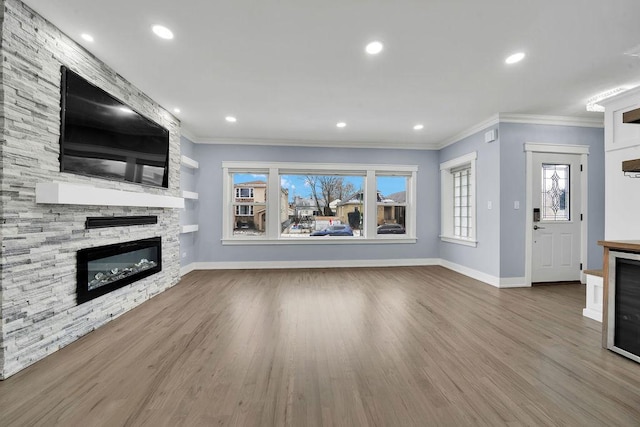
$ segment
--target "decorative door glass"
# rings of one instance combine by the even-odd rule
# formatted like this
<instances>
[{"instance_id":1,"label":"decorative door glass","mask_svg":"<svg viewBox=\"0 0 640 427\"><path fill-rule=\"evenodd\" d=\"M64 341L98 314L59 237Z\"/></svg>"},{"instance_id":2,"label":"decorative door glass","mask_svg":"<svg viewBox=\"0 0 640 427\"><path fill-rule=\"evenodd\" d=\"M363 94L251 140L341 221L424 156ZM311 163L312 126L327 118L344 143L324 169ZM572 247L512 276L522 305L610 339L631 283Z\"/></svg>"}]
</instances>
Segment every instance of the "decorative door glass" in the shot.
<instances>
[{"instance_id":1,"label":"decorative door glass","mask_svg":"<svg viewBox=\"0 0 640 427\"><path fill-rule=\"evenodd\" d=\"M542 221L570 221L570 164L542 164L542 192L541 196L542 216Z\"/></svg>"}]
</instances>

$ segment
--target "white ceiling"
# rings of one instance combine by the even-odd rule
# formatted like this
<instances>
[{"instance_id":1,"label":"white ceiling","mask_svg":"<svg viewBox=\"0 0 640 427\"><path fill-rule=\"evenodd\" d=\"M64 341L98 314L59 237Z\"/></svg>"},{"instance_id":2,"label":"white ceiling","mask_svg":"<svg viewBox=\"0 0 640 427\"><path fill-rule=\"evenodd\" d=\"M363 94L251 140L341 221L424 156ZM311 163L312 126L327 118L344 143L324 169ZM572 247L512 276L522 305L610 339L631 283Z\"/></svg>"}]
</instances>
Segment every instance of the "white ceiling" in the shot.
<instances>
[{"instance_id":1,"label":"white ceiling","mask_svg":"<svg viewBox=\"0 0 640 427\"><path fill-rule=\"evenodd\" d=\"M25 0L26 3L170 111L179 106L183 130L198 141L273 140L313 144L321 142L367 143L371 145L433 147L496 113L557 115L599 119L603 114L584 111L587 98L622 85L640 85L640 58L623 54L640 44L640 0L484 0L409 0L385 1L339 0L223 1L199 0L112 0L99 2L83 0ZM172 41L160 40L149 29L157 22L170 28L176 36ZM366 42L380 39L386 48L376 57L364 54ZM508 67L503 59L518 50L528 54L523 62ZM85 42L79 35L86 32L94 36L94 43ZM225 115L238 116L237 124L227 124ZM424 122L425 128L417 133L412 126ZM337 121L346 121L346 129L335 128Z\"/></svg>"}]
</instances>

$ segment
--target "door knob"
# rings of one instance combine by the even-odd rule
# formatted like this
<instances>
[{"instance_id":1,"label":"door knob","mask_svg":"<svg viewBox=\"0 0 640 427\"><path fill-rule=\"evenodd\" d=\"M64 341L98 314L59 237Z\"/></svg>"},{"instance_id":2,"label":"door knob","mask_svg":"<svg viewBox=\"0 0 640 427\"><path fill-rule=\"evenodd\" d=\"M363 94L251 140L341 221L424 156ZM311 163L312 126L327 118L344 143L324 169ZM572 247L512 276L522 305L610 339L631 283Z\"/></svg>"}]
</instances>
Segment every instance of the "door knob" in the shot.
<instances>
[{"instance_id":1,"label":"door knob","mask_svg":"<svg viewBox=\"0 0 640 427\"><path fill-rule=\"evenodd\" d=\"M537 225L534 225L533 228L535 230L541 229L545 229L545 227L541 227Z\"/></svg>"}]
</instances>

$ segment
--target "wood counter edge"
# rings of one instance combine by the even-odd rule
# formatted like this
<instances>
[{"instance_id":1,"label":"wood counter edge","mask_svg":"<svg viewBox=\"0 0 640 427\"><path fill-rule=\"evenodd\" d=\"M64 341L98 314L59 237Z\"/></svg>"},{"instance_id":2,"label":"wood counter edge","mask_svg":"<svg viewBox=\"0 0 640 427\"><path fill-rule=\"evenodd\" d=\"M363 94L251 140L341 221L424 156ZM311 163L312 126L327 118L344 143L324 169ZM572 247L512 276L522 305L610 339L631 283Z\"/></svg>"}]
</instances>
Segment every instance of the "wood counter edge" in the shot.
<instances>
[{"instance_id":1,"label":"wood counter edge","mask_svg":"<svg viewBox=\"0 0 640 427\"><path fill-rule=\"evenodd\" d=\"M631 251L640 252L640 240L621 240L615 241L603 240L599 240L597 244L604 247L604 248L624 250Z\"/></svg>"}]
</instances>

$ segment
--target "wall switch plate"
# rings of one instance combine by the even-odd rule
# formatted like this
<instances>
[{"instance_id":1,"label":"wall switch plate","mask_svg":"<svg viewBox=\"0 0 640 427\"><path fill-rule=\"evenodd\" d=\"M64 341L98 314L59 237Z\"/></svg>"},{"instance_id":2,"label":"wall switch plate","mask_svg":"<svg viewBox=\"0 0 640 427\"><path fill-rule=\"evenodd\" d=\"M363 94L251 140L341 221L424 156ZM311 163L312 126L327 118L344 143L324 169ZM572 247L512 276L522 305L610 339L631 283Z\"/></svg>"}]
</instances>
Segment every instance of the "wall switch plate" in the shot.
<instances>
[{"instance_id":1,"label":"wall switch plate","mask_svg":"<svg viewBox=\"0 0 640 427\"><path fill-rule=\"evenodd\" d=\"M186 258L187 254L187 252L183 252L182 254L182 258Z\"/></svg>"},{"instance_id":2,"label":"wall switch plate","mask_svg":"<svg viewBox=\"0 0 640 427\"><path fill-rule=\"evenodd\" d=\"M520 210L520 202L518 201L514 201L514 209L518 210L519 208Z\"/></svg>"},{"instance_id":3,"label":"wall switch plate","mask_svg":"<svg viewBox=\"0 0 640 427\"><path fill-rule=\"evenodd\" d=\"M488 201L487 204L487 209L490 210L492 209L492 201Z\"/></svg>"}]
</instances>

